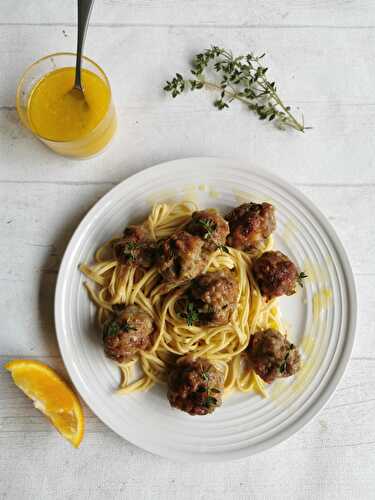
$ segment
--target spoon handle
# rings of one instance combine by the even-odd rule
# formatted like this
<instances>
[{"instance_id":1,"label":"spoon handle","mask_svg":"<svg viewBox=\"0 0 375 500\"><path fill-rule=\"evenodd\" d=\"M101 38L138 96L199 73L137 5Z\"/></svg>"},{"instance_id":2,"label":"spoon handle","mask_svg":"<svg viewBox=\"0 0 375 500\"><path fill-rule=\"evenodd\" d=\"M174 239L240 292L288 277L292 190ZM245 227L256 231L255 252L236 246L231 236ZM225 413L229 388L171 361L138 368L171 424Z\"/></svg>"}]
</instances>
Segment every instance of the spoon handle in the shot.
<instances>
[{"instance_id":1,"label":"spoon handle","mask_svg":"<svg viewBox=\"0 0 375 500\"><path fill-rule=\"evenodd\" d=\"M92 9L95 0L78 0L78 22L77 43L76 66L74 87L80 89L82 92L83 90L81 78L81 64L83 48L87 31L89 19Z\"/></svg>"}]
</instances>

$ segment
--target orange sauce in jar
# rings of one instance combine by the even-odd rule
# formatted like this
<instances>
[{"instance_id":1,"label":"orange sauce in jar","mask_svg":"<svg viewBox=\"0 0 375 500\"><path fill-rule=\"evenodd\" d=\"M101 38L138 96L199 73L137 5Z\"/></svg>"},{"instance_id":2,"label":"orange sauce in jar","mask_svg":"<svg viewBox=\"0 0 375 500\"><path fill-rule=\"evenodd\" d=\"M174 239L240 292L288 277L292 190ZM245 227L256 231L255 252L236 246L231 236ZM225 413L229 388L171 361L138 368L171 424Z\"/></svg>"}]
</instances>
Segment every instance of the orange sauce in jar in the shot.
<instances>
[{"instance_id":1,"label":"orange sauce in jar","mask_svg":"<svg viewBox=\"0 0 375 500\"><path fill-rule=\"evenodd\" d=\"M68 156L79 157L89 157L95 155L109 143L113 136L116 129L116 117L111 97L111 92L108 84L96 74L86 69L82 69L82 80L84 91L84 100L71 92L74 84L75 68L71 67L63 67L49 73L36 83L30 94L27 105L27 120L32 131L58 153Z\"/></svg>"}]
</instances>

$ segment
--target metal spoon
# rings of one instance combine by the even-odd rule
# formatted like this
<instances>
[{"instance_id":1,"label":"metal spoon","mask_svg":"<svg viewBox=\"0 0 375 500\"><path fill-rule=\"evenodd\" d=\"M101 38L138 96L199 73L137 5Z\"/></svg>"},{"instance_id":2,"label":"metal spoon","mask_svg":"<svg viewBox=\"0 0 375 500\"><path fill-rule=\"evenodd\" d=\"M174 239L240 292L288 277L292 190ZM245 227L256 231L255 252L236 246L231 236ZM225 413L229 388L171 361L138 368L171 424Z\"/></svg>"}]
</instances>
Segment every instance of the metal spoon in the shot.
<instances>
[{"instance_id":1,"label":"metal spoon","mask_svg":"<svg viewBox=\"0 0 375 500\"><path fill-rule=\"evenodd\" d=\"M94 2L94 0L78 0L78 13L77 36L77 45L76 62L75 79L74 86L71 92L76 97L81 99L85 99L84 92L81 75L82 74L81 70L82 54L88 26L89 22L89 18L91 13Z\"/></svg>"}]
</instances>

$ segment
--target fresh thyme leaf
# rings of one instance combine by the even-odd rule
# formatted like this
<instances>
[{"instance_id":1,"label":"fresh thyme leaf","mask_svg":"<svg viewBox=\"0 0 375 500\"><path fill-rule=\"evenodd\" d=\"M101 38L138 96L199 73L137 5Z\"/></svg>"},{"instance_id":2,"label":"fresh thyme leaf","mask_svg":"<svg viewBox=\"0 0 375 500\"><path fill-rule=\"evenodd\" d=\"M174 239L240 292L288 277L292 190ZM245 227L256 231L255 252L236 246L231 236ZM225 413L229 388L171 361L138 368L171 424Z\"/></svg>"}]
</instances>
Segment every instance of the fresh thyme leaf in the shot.
<instances>
[{"instance_id":1,"label":"fresh thyme leaf","mask_svg":"<svg viewBox=\"0 0 375 500\"><path fill-rule=\"evenodd\" d=\"M194 322L199 320L199 312L195 309L195 305L191 302L189 302L186 308L186 312L181 313L180 316L186 319L187 325L189 326L193 326Z\"/></svg>"},{"instance_id":2,"label":"fresh thyme leaf","mask_svg":"<svg viewBox=\"0 0 375 500\"><path fill-rule=\"evenodd\" d=\"M288 352L285 357L282 363L279 368L280 373L285 373L286 369L287 359L289 355L289 352Z\"/></svg>"},{"instance_id":3,"label":"fresh thyme leaf","mask_svg":"<svg viewBox=\"0 0 375 500\"><path fill-rule=\"evenodd\" d=\"M119 324L115 321L111 321L113 322L108 323L105 330L105 336L115 336L119 333L120 329L120 328Z\"/></svg>"},{"instance_id":4,"label":"fresh thyme leaf","mask_svg":"<svg viewBox=\"0 0 375 500\"><path fill-rule=\"evenodd\" d=\"M256 113L261 120L274 121L279 128L291 127L298 131L302 132L311 127L305 127L303 122L298 121L290 111L290 107L285 105L278 94L276 85L274 81L270 81L266 75L268 68L264 66L262 59L266 55L257 56L252 52L245 55L234 57L231 51L214 46L195 56L193 60L191 72L193 79L185 78L178 72L172 80L166 82L164 90L168 92L175 98L186 90L192 91L204 88L218 92L219 97L214 100L214 106L219 110L227 109L233 100L237 100L246 105L248 109ZM206 79L209 73L217 76L211 80Z\"/></svg>"},{"instance_id":5,"label":"fresh thyme leaf","mask_svg":"<svg viewBox=\"0 0 375 500\"><path fill-rule=\"evenodd\" d=\"M132 242L128 242L124 247L124 253L128 251L128 252L138 248L140 247L140 244L138 243Z\"/></svg>"},{"instance_id":6,"label":"fresh thyme leaf","mask_svg":"<svg viewBox=\"0 0 375 500\"><path fill-rule=\"evenodd\" d=\"M300 272L297 278L297 281L299 285L303 288L304 286L303 279L308 278L308 275L306 274L302 271L303 272Z\"/></svg>"},{"instance_id":7,"label":"fresh thyme leaf","mask_svg":"<svg viewBox=\"0 0 375 500\"><path fill-rule=\"evenodd\" d=\"M218 245L217 248L218 249L223 251L224 252L229 254L229 248L228 250L227 246L223 245Z\"/></svg>"},{"instance_id":8,"label":"fresh thyme leaf","mask_svg":"<svg viewBox=\"0 0 375 500\"><path fill-rule=\"evenodd\" d=\"M217 399L215 397L209 396L208 396L205 402L205 406L208 408L217 404Z\"/></svg>"},{"instance_id":9,"label":"fresh thyme leaf","mask_svg":"<svg viewBox=\"0 0 375 500\"><path fill-rule=\"evenodd\" d=\"M198 219L198 224L199 224L204 228L206 232L203 237L206 239L212 238L213 234L217 227L217 225L213 220L209 219Z\"/></svg>"},{"instance_id":10,"label":"fresh thyme leaf","mask_svg":"<svg viewBox=\"0 0 375 500\"><path fill-rule=\"evenodd\" d=\"M141 248L142 244L141 243L129 242L124 245L123 252L124 256L129 260L127 261L135 261L136 259L136 257L134 253L134 250Z\"/></svg>"},{"instance_id":11,"label":"fresh thyme leaf","mask_svg":"<svg viewBox=\"0 0 375 500\"><path fill-rule=\"evenodd\" d=\"M132 330L136 330L136 327L131 326L127 321L120 323L118 321L114 320L107 324L104 335L107 336L115 336L119 334L121 332L128 332Z\"/></svg>"},{"instance_id":12,"label":"fresh thyme leaf","mask_svg":"<svg viewBox=\"0 0 375 500\"><path fill-rule=\"evenodd\" d=\"M203 386L201 386L195 391L199 393L207 392L207 388Z\"/></svg>"},{"instance_id":13,"label":"fresh thyme leaf","mask_svg":"<svg viewBox=\"0 0 375 500\"><path fill-rule=\"evenodd\" d=\"M207 383L209 380L209 376L208 372L204 372L202 373L202 377Z\"/></svg>"},{"instance_id":14,"label":"fresh thyme leaf","mask_svg":"<svg viewBox=\"0 0 375 500\"><path fill-rule=\"evenodd\" d=\"M121 330L127 332L131 331L132 330L136 331L137 329L137 328L132 326L126 321L121 324Z\"/></svg>"},{"instance_id":15,"label":"fresh thyme leaf","mask_svg":"<svg viewBox=\"0 0 375 500\"><path fill-rule=\"evenodd\" d=\"M290 344L289 348L285 355L284 359L279 367L279 370L282 374L286 372L287 365L287 361L291 351L295 348L294 344Z\"/></svg>"}]
</instances>

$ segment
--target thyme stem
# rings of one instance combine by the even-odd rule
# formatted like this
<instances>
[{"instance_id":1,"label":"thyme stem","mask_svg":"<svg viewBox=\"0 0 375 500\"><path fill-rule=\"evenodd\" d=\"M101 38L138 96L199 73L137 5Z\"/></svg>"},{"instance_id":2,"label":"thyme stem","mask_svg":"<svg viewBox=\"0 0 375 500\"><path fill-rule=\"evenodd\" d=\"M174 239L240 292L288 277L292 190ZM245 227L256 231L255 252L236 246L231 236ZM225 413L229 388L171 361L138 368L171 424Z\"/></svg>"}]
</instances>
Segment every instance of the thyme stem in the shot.
<instances>
[{"instance_id":1,"label":"thyme stem","mask_svg":"<svg viewBox=\"0 0 375 500\"><path fill-rule=\"evenodd\" d=\"M220 110L227 108L233 100L238 100L244 104L252 111L256 113L261 120L275 121L280 128L287 126L303 133L309 127L305 127L302 115L302 122L298 121L292 113L289 106L286 106L278 95L275 82L268 81L266 74L268 69L262 65L262 59L265 54L258 57L251 53L236 58L229 50L213 46L202 53L196 55L193 61L191 72L196 79L187 79L177 72L172 81L167 81L164 90L169 91L174 99L186 90L198 90L204 88L219 92L219 98L214 101L214 106ZM220 80L216 82L206 78L205 70L215 71Z\"/></svg>"}]
</instances>

